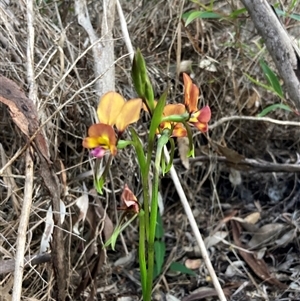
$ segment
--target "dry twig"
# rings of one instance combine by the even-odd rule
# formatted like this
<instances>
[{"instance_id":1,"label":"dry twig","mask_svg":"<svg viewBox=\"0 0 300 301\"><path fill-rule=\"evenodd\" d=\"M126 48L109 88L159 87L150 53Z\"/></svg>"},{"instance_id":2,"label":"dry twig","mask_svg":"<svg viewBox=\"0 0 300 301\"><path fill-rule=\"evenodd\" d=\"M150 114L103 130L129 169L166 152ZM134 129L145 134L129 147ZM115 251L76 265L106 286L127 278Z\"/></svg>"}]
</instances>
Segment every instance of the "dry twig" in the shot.
<instances>
[{"instance_id":1,"label":"dry twig","mask_svg":"<svg viewBox=\"0 0 300 301\"><path fill-rule=\"evenodd\" d=\"M34 166L29 147L26 152L25 184L24 191L24 195L19 225L18 230L17 242L16 247L16 257L13 289L12 296L12 301L19 301L21 297L22 291L23 274L24 256L26 240L26 233L27 231L32 201L33 185L33 176ZM28 82L30 86L29 92L29 96L35 103L37 98L34 76L34 30L33 21L34 17L33 6L33 1L29 0L27 3L27 17L28 33L27 56L27 76Z\"/></svg>"}]
</instances>

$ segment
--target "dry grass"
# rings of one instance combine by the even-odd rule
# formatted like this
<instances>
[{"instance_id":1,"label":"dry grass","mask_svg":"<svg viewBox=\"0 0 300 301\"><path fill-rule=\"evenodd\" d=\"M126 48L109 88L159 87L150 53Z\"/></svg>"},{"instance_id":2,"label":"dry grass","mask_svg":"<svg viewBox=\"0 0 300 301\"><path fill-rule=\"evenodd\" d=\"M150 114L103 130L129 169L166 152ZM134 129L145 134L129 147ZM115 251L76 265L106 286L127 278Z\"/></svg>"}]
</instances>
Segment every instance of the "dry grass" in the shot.
<instances>
[{"instance_id":1,"label":"dry grass","mask_svg":"<svg viewBox=\"0 0 300 301\"><path fill-rule=\"evenodd\" d=\"M238 216L243 218L254 212L260 212L261 218L256 225L259 230L265 224L279 223L285 226L281 234L265 245L265 260L279 279L292 286L286 290L279 290L260 279L247 267L248 275L242 267L230 278L225 269L239 259L237 250L229 246L233 243L230 226L221 229L228 232L226 239L211 248L211 258L221 283L236 293L230 300L299 300L299 216L300 192L299 173L284 172L272 173L259 173L254 170L242 170L237 174L233 164L218 163L217 156L224 156L219 149L207 145L207 139L202 136L196 136L196 156L209 156L209 163L191 162L190 170L185 170L178 162L176 166L204 237L209 237L227 214L234 209L238 209ZM72 231L72 218L78 214L74 202L82 193L84 183L90 189L93 185L87 153L80 145L89 125L94 122L95 109L98 99L91 83L94 78L91 51L81 56L88 44L86 33L78 24L73 12L72 2L68 7L67 2L40 1L35 10L35 70L38 89L38 109L42 124L52 114L51 120L45 124L44 130L50 146L51 157L61 181L63 194L62 199L67 207L67 218L64 225L67 256L66 264L69 272L68 291L71 301L85 266L81 260L81 256L86 246ZM191 60L193 78L201 89L201 105L209 104L213 113L212 124L227 116L254 116L267 106L279 102L279 98L249 82L244 72L265 83L257 60L262 57L272 64L265 49L258 49L259 39L251 22L243 14L242 18L217 20L198 20L182 30L180 60ZM179 21L180 1L134 1L122 3L134 47L140 47L146 59L157 96L169 85L169 102L182 101L182 84L176 77L176 67L178 38L176 33ZM209 133L210 139L239 153L247 158L277 163L299 163L300 143L300 126L281 125L241 119L222 123ZM28 84L26 80L26 54L27 30L24 15L25 9L23 1L3 7L2 0L0 8L0 66L1 74L13 80L27 92ZM24 158L22 154L4 172L0 180L0 260L14 259L18 225L24 185ZM201 257L194 248L195 243L185 216L179 204L178 197L169 178L165 176L160 183L165 205L164 221L167 256L166 263ZM117 296L128 295L136 299L140 296L139 273L135 257L123 267L113 265L116 260L125 256L126 248L119 242L116 253L109 251L106 264L99 276L97 296L107 300L116 300ZM134 152L121 152L116 159L105 193L101 200L111 219L115 221L115 203L125 182L130 183L138 194L141 188ZM26 256L39 253L39 247L44 228L44 220L49 202L49 196L42 183L38 170L39 163L36 159L33 202L27 235ZM161 296L169 293L181 299L200 287L210 286L205 267L202 262L196 271L197 277L173 274L166 269L157 286L157 294ZM41 264L25 268L22 295L23 299L50 300L54 280L50 264ZM0 103L0 115L1 167L25 144L24 138L11 120L6 107ZM130 77L130 60L125 58L116 63L116 89L128 99L135 96ZM137 228L135 224L124 232L124 241L129 252L136 250L138 242ZM13 277L12 273L2 274L0 265L0 293L8 299ZM118 22L116 22L115 34L116 58L126 54ZM278 110L268 115L274 119L300 122L299 117L292 113ZM90 1L89 6L93 27L98 28L100 8L97 1ZM237 9L236 2L216 1L214 8L225 14ZM300 21L290 20L287 28L299 39ZM198 66L204 59L210 59L216 68L216 73ZM293 232L293 238L282 244L275 240ZM89 288L81 295L81 300L88 300ZM142 133L146 133L145 123L141 122L138 126ZM188 2L183 6L185 12L195 5ZM240 176L241 180L238 185L232 185L233 179ZM244 243L250 240L246 230L242 238ZM248 287L237 291L245 282ZM294 12L300 12L299 5L294 8Z\"/></svg>"}]
</instances>

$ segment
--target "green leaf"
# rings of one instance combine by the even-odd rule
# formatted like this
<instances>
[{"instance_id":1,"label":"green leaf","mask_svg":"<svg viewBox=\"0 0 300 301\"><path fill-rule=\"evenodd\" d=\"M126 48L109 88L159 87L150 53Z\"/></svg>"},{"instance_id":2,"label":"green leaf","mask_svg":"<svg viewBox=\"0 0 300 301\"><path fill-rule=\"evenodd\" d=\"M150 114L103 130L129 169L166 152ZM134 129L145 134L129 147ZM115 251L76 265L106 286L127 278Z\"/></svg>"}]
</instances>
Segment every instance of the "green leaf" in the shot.
<instances>
[{"instance_id":1,"label":"green leaf","mask_svg":"<svg viewBox=\"0 0 300 301\"><path fill-rule=\"evenodd\" d=\"M298 21L300 21L300 14L294 14L296 13L290 14L285 12L277 8L275 8L276 13L280 16L288 16L290 18L294 19Z\"/></svg>"},{"instance_id":2,"label":"green leaf","mask_svg":"<svg viewBox=\"0 0 300 301\"><path fill-rule=\"evenodd\" d=\"M173 138L169 138L169 140L171 147L170 159L168 164L165 169L165 173L168 173L170 170L173 164L174 155L175 151L175 145L174 140Z\"/></svg>"},{"instance_id":3,"label":"green leaf","mask_svg":"<svg viewBox=\"0 0 300 301\"><path fill-rule=\"evenodd\" d=\"M184 13L182 16L183 19L185 19L185 26L187 26L194 20L198 18L201 19L219 19L223 17L222 15L211 11L189 11L191 12Z\"/></svg>"},{"instance_id":4,"label":"green leaf","mask_svg":"<svg viewBox=\"0 0 300 301\"><path fill-rule=\"evenodd\" d=\"M273 87L265 85L266 84L263 84L256 80L252 77L249 75L245 73L244 74L250 81L259 86L263 88L268 91L275 93L274 89L273 88Z\"/></svg>"},{"instance_id":5,"label":"green leaf","mask_svg":"<svg viewBox=\"0 0 300 301\"><path fill-rule=\"evenodd\" d=\"M187 135L189 140L189 150L188 157L194 156L194 148L193 141L192 132L190 127L187 122L183 123L187 131Z\"/></svg>"},{"instance_id":6,"label":"green leaf","mask_svg":"<svg viewBox=\"0 0 300 301\"><path fill-rule=\"evenodd\" d=\"M115 247L117 239L120 233L139 215L137 214L135 214L128 220L123 224L121 224L124 220L125 214L126 216L127 212L124 212L124 213L121 217L119 222L121 223L115 228L113 233L110 238L106 241L103 247L107 247L110 245L113 251L114 249L115 251Z\"/></svg>"},{"instance_id":7,"label":"green leaf","mask_svg":"<svg viewBox=\"0 0 300 301\"><path fill-rule=\"evenodd\" d=\"M119 140L117 146L118 149L123 149L129 145L133 144L133 143L132 141L124 140Z\"/></svg>"},{"instance_id":8,"label":"green leaf","mask_svg":"<svg viewBox=\"0 0 300 301\"><path fill-rule=\"evenodd\" d=\"M269 83L272 87L278 96L280 96L280 98L283 98L283 92L279 81L276 75L263 60L260 60L260 65L263 71L265 76Z\"/></svg>"},{"instance_id":9,"label":"green leaf","mask_svg":"<svg viewBox=\"0 0 300 301\"><path fill-rule=\"evenodd\" d=\"M160 274L164 263L164 259L166 251L166 247L164 242L160 241L156 241L154 242L155 260L155 273L154 278Z\"/></svg>"},{"instance_id":10,"label":"green leaf","mask_svg":"<svg viewBox=\"0 0 300 301\"><path fill-rule=\"evenodd\" d=\"M155 238L158 239L162 239L162 238L164 235L164 231L162 219L160 214L158 212L157 218L157 222L155 234Z\"/></svg>"},{"instance_id":11,"label":"green leaf","mask_svg":"<svg viewBox=\"0 0 300 301\"><path fill-rule=\"evenodd\" d=\"M232 12L229 16L230 18L234 18L233 19L238 17L242 14L243 14L247 12L247 9L245 8L241 8L243 9L239 9Z\"/></svg>"},{"instance_id":12,"label":"green leaf","mask_svg":"<svg viewBox=\"0 0 300 301\"><path fill-rule=\"evenodd\" d=\"M99 178L94 180L94 184L95 188L98 193L98 194L102 195L103 193L103 187L105 183L105 178L106 177L102 176Z\"/></svg>"},{"instance_id":13,"label":"green leaf","mask_svg":"<svg viewBox=\"0 0 300 301\"><path fill-rule=\"evenodd\" d=\"M292 111L292 110L289 106L282 104L274 104L272 105L271 105L265 108L262 112L257 115L257 117L263 117L270 113L270 112L274 111L278 109L282 109L288 111Z\"/></svg>"},{"instance_id":14,"label":"green leaf","mask_svg":"<svg viewBox=\"0 0 300 301\"><path fill-rule=\"evenodd\" d=\"M146 165L146 158L143 149L143 145L139 137L134 128L130 128L130 130L132 137L133 141L133 145L135 149L137 157L139 164L141 170L144 170Z\"/></svg>"},{"instance_id":15,"label":"green leaf","mask_svg":"<svg viewBox=\"0 0 300 301\"><path fill-rule=\"evenodd\" d=\"M173 262L170 266L170 270L176 272L180 272L184 274L187 274L192 276L196 276L196 273L182 264L177 262Z\"/></svg>"},{"instance_id":16,"label":"green leaf","mask_svg":"<svg viewBox=\"0 0 300 301\"><path fill-rule=\"evenodd\" d=\"M156 133L156 131L160 124L162 120L163 115L163 111L166 104L167 95L167 91L165 91L161 96L154 110L150 126L149 133L149 138L153 139Z\"/></svg>"}]
</instances>

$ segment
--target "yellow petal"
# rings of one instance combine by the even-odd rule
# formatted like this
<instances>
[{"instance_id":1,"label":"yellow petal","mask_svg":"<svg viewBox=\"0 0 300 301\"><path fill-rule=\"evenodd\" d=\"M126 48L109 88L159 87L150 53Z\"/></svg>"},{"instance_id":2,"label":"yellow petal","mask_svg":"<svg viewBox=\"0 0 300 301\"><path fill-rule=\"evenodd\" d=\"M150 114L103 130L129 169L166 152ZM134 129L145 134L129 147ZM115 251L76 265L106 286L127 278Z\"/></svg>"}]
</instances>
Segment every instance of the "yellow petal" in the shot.
<instances>
[{"instance_id":1,"label":"yellow petal","mask_svg":"<svg viewBox=\"0 0 300 301\"><path fill-rule=\"evenodd\" d=\"M139 119L142 106L142 99L138 98L136 99L132 99L128 101L124 104L120 113L117 117L115 124L117 128L120 132L123 132L129 124L131 124L135 122Z\"/></svg>"},{"instance_id":2,"label":"yellow petal","mask_svg":"<svg viewBox=\"0 0 300 301\"><path fill-rule=\"evenodd\" d=\"M91 149L95 148L99 145L97 137L88 137L84 138L84 139L82 143L82 146L85 148Z\"/></svg>"},{"instance_id":3,"label":"yellow petal","mask_svg":"<svg viewBox=\"0 0 300 301\"><path fill-rule=\"evenodd\" d=\"M116 122L117 118L120 113L125 102L124 98L118 93L114 92L107 92L107 93L103 95L98 106L97 110L97 114L100 122L103 123L113 126Z\"/></svg>"}]
</instances>

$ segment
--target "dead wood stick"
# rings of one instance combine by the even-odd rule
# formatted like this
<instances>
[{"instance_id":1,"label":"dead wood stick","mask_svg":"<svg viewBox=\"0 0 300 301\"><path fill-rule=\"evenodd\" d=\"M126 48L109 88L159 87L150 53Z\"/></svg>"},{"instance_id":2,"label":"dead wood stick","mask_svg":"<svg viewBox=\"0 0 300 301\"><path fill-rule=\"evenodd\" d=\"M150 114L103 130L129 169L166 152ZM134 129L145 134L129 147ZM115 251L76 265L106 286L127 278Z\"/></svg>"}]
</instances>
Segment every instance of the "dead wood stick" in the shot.
<instances>
[{"instance_id":1,"label":"dead wood stick","mask_svg":"<svg viewBox=\"0 0 300 301\"><path fill-rule=\"evenodd\" d=\"M24 189L24 197L22 203L22 207L19 226L18 227L18 232L16 246L14 281L12 295L12 301L20 301L22 294L23 272L24 254L25 250L27 231L29 220L32 201L33 187L33 178L34 164L31 156L30 149L27 149L26 154L25 180ZM29 85L29 97L35 102L37 96L34 75L34 34L33 19L34 15L33 8L33 0L29 0L27 3L27 29L28 33L27 48L27 78Z\"/></svg>"},{"instance_id":2,"label":"dead wood stick","mask_svg":"<svg viewBox=\"0 0 300 301\"><path fill-rule=\"evenodd\" d=\"M41 254L30 256L25 256L24 259L23 269L30 266L37 265L48 262L51 260L51 254L45 253L46 254ZM0 260L0 265L1 267L0 271L0 275L4 275L13 272L15 268L15 259L10 259L6 260Z\"/></svg>"},{"instance_id":3,"label":"dead wood stick","mask_svg":"<svg viewBox=\"0 0 300 301\"><path fill-rule=\"evenodd\" d=\"M241 0L241 1L247 9L256 28L259 33L263 38L267 48L273 60L280 75L284 81L286 88L290 98L293 102L298 111L300 111L300 83L296 75L297 67L297 58L291 40L283 27L269 4L266 0Z\"/></svg>"},{"instance_id":4,"label":"dead wood stick","mask_svg":"<svg viewBox=\"0 0 300 301\"><path fill-rule=\"evenodd\" d=\"M210 160L230 165L230 167L240 170L249 171L254 170L260 172L300 172L300 163L289 164L283 163L282 164L278 163L274 163L262 160L250 159L246 158L241 160L237 163L233 163L224 156L208 156L202 155L204 156L198 156L194 158L190 158L189 161L190 163L203 162L209 162ZM174 164L179 164L182 160L178 158L173 160Z\"/></svg>"}]
</instances>

